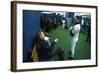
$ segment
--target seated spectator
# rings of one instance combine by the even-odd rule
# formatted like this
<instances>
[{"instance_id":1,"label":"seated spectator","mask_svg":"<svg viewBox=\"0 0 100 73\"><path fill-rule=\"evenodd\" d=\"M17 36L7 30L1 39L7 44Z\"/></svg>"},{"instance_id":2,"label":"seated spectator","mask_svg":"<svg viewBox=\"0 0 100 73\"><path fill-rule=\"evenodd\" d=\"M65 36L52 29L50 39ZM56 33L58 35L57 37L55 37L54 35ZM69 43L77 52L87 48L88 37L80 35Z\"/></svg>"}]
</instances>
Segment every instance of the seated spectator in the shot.
<instances>
[{"instance_id":1,"label":"seated spectator","mask_svg":"<svg viewBox=\"0 0 100 73\"><path fill-rule=\"evenodd\" d=\"M38 37L37 41L36 42L37 46L37 50L39 61L50 61L52 58L52 54L53 48L55 44L58 40L59 39L55 39L51 44L50 39L50 38L45 35L44 32L40 31L42 32L39 32L37 37Z\"/></svg>"}]
</instances>

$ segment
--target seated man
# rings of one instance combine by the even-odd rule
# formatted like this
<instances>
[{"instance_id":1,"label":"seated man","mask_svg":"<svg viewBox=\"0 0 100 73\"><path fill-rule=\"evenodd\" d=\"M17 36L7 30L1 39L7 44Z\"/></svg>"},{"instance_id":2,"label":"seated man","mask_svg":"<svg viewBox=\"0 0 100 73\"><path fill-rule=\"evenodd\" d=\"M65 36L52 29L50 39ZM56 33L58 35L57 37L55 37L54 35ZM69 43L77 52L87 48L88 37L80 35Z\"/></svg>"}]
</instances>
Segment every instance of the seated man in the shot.
<instances>
[{"instance_id":1,"label":"seated man","mask_svg":"<svg viewBox=\"0 0 100 73\"><path fill-rule=\"evenodd\" d=\"M50 39L50 38L46 36L45 36L44 32L39 32L38 35L38 40L36 41L37 43L36 42L37 46L37 50L39 59L39 61L50 61L52 57L52 51L55 44L58 40L59 39L55 39L51 44Z\"/></svg>"}]
</instances>

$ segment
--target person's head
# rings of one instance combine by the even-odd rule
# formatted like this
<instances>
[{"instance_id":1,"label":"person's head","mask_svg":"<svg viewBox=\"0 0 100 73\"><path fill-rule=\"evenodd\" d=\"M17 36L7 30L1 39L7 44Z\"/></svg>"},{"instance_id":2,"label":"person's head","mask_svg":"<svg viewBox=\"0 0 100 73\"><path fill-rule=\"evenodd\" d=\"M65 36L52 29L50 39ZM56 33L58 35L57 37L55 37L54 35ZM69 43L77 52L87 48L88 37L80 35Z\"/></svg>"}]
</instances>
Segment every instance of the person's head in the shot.
<instances>
[{"instance_id":1,"label":"person's head","mask_svg":"<svg viewBox=\"0 0 100 73\"><path fill-rule=\"evenodd\" d=\"M45 35L43 31L40 31L38 34L38 35L40 39L44 39Z\"/></svg>"},{"instance_id":2,"label":"person's head","mask_svg":"<svg viewBox=\"0 0 100 73\"><path fill-rule=\"evenodd\" d=\"M75 16L74 21L75 19L75 24L79 24L80 22L80 16Z\"/></svg>"}]
</instances>

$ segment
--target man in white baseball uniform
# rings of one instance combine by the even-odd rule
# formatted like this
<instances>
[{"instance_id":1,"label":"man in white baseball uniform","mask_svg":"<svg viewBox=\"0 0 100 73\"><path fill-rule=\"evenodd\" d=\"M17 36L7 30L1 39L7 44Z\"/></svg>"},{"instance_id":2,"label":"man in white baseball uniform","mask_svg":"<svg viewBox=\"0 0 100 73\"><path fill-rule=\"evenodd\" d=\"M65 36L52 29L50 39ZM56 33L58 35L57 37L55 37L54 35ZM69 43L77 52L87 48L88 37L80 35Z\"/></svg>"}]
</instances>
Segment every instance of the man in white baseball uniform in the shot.
<instances>
[{"instance_id":1,"label":"man in white baseball uniform","mask_svg":"<svg viewBox=\"0 0 100 73\"><path fill-rule=\"evenodd\" d=\"M75 52L75 48L78 41L80 29L81 29L80 21L80 17L79 16L75 16L75 20L74 18L75 22L74 27L73 25L70 29L71 39L71 43L70 56L69 58L72 59L74 58Z\"/></svg>"}]
</instances>

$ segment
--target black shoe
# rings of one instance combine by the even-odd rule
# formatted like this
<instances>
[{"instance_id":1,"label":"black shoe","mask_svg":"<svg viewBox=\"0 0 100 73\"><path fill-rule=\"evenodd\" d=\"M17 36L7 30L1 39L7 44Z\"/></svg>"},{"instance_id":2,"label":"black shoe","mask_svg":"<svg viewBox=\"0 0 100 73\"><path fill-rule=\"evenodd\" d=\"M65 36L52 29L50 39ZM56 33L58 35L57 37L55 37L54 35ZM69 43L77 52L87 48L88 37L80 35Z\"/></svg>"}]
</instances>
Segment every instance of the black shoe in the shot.
<instances>
[{"instance_id":1,"label":"black shoe","mask_svg":"<svg viewBox=\"0 0 100 73\"><path fill-rule=\"evenodd\" d=\"M73 60L75 58L73 57L69 57L70 60Z\"/></svg>"}]
</instances>

